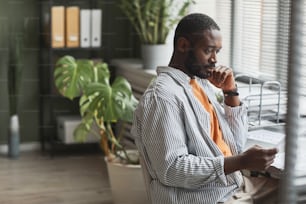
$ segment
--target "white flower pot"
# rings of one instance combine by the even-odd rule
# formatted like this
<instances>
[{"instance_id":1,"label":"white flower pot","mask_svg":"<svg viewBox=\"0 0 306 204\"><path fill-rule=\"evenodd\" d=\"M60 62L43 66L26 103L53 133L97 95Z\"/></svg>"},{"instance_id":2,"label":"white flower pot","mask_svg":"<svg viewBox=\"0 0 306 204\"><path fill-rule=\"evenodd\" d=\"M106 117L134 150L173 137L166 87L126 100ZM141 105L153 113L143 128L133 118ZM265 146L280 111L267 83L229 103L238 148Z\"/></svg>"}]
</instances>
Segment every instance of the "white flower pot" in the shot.
<instances>
[{"instance_id":1,"label":"white flower pot","mask_svg":"<svg viewBox=\"0 0 306 204\"><path fill-rule=\"evenodd\" d=\"M149 45L145 44L141 46L141 52L143 64L143 68L146 69L156 69L158 65L159 66L168 66L172 53L172 45L170 44L165 44Z\"/></svg>"},{"instance_id":2,"label":"white flower pot","mask_svg":"<svg viewBox=\"0 0 306 204\"><path fill-rule=\"evenodd\" d=\"M118 163L109 162L105 159L107 166L109 178L113 199L114 204L145 204L149 203L146 191L142 170L140 165L126 165Z\"/></svg>"}]
</instances>

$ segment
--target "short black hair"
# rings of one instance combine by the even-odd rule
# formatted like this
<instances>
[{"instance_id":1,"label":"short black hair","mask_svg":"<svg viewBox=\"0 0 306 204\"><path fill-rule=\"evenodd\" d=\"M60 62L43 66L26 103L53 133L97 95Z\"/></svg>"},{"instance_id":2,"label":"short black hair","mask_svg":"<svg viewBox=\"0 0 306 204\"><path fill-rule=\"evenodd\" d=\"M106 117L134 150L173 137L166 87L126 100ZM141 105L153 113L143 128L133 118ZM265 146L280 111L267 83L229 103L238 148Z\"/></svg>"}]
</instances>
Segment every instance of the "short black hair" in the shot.
<instances>
[{"instance_id":1,"label":"short black hair","mask_svg":"<svg viewBox=\"0 0 306 204\"><path fill-rule=\"evenodd\" d=\"M175 31L174 41L174 45L175 47L177 41L180 37L184 37L188 39L189 41L193 34L195 37L197 34L201 34L198 36L201 36L205 30L220 30L219 26L217 24L212 18L207 15L200 13L192 13L182 18L178 24Z\"/></svg>"}]
</instances>

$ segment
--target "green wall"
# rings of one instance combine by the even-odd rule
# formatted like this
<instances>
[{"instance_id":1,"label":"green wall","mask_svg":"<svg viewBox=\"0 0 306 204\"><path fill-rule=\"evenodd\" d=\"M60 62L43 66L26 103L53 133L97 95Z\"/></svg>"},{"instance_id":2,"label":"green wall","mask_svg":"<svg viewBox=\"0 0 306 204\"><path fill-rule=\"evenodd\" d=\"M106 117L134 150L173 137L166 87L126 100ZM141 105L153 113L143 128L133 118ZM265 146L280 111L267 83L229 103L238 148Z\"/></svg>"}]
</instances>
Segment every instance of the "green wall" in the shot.
<instances>
[{"instance_id":1,"label":"green wall","mask_svg":"<svg viewBox=\"0 0 306 204\"><path fill-rule=\"evenodd\" d=\"M21 143L39 141L41 130L45 128L40 122L41 113L46 113L50 112L44 104L40 104L41 88L47 83L52 83L52 79L50 79L50 75L45 75L47 82L42 81L40 71L48 71L51 67L46 60L49 51L46 47L44 42L40 40L40 37L46 34L40 29L41 17L41 7L44 3L48 4L48 0L0 0L0 91L1 95L0 106L0 144L7 143L9 119L9 110L7 84L7 73L9 66L9 48L10 42L14 42L14 36L16 33L24 35L24 47L22 50L23 73L21 81L22 84L20 92L19 111L21 130ZM118 0L93 0L96 8L102 8L103 12L102 35L102 48L95 52L95 57L100 58L107 62L113 58L128 57L135 57L139 56L139 47L137 38L128 21L122 14L117 6ZM55 0L57 4L68 2L73 5L72 1L62 0ZM53 104L56 107L61 107L64 113L67 105ZM57 55L72 54L73 56L74 51L70 52L65 52ZM52 125L54 129L54 121ZM80 0L75 2L81 2Z\"/></svg>"},{"instance_id":2,"label":"green wall","mask_svg":"<svg viewBox=\"0 0 306 204\"><path fill-rule=\"evenodd\" d=\"M39 14L36 0L1 0L0 3L0 79L0 91L1 95L0 112L0 143L6 143L8 135L9 115L8 92L7 90L8 84L7 72L10 67L9 64L9 51L10 45L14 45L16 34L24 36L24 47L22 50L22 64L23 74L21 80L20 99L18 104L20 108L18 112L20 119L21 142L36 141L38 140L39 121L38 82L38 68L39 46Z\"/></svg>"}]
</instances>

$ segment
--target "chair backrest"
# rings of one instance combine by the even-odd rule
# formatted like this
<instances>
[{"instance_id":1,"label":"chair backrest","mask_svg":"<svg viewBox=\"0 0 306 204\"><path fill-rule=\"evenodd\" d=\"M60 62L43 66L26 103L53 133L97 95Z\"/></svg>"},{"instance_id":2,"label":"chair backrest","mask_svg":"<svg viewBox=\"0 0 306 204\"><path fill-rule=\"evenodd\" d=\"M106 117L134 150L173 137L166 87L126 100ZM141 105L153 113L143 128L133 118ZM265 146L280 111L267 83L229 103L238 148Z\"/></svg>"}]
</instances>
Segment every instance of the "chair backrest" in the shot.
<instances>
[{"instance_id":1,"label":"chair backrest","mask_svg":"<svg viewBox=\"0 0 306 204\"><path fill-rule=\"evenodd\" d=\"M140 163L141 165L144 178L145 185L148 198L149 202L152 203L151 201L150 188L150 184L152 180L152 179L147 168L147 166L143 158L142 157L141 155L140 157Z\"/></svg>"}]
</instances>

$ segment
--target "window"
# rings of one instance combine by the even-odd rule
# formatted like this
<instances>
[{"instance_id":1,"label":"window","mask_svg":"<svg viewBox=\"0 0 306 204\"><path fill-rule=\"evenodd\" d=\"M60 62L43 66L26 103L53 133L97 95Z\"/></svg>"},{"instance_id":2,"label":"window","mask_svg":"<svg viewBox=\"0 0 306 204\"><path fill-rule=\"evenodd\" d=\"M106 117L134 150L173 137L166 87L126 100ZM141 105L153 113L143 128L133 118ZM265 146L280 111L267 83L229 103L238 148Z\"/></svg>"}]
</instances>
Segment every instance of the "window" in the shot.
<instances>
[{"instance_id":1,"label":"window","mask_svg":"<svg viewBox=\"0 0 306 204\"><path fill-rule=\"evenodd\" d=\"M241 71L249 73L254 73L265 78L280 81L283 88L286 88L287 84L289 44L290 0L285 0L281 1L275 0L237 0L233 2L234 9L233 40L232 65L236 71ZM301 72L302 89L301 92L305 94L306 90L306 18L304 18L304 35L302 36L304 40L303 47L303 67L300 68ZM306 3L304 0L304 11L306 11Z\"/></svg>"},{"instance_id":2,"label":"window","mask_svg":"<svg viewBox=\"0 0 306 204\"><path fill-rule=\"evenodd\" d=\"M279 16L278 9L278 0L239 0L235 2L234 8L235 14L234 25L233 54L232 52L233 62L233 66L235 70L250 73L254 73L266 75L267 78L271 79L278 80L278 51L278 16ZM287 41L286 34L284 41Z\"/></svg>"},{"instance_id":3,"label":"window","mask_svg":"<svg viewBox=\"0 0 306 204\"><path fill-rule=\"evenodd\" d=\"M218 58L219 63L230 65L237 72L241 72L252 73L256 76L273 80L277 80L281 82L283 89L286 89L287 84L288 64L290 9L290 0L209 0L196 0L196 4L191 8L191 12L200 12L205 13L214 18L219 25L223 36L223 48ZM303 47L304 52L303 56L303 67L301 67L302 87L301 93L305 95L306 91L306 16L304 19L304 36L302 36L304 40ZM304 9L306 13L306 1L304 1Z\"/></svg>"}]
</instances>

